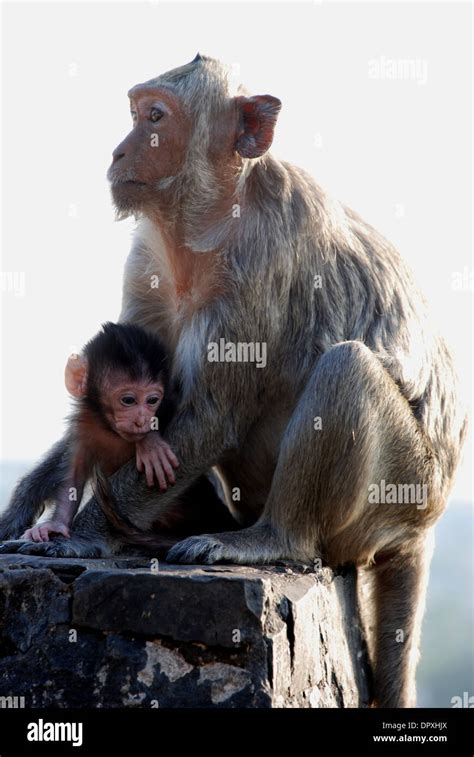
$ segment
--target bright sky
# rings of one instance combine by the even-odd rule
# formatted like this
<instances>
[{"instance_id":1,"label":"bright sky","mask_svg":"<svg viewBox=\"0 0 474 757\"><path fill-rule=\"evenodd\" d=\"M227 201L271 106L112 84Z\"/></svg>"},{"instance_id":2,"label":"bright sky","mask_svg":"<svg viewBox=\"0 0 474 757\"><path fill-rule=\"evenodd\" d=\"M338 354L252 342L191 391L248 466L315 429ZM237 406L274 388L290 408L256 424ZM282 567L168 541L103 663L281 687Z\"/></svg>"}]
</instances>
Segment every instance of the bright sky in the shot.
<instances>
[{"instance_id":1,"label":"bright sky","mask_svg":"<svg viewBox=\"0 0 474 757\"><path fill-rule=\"evenodd\" d=\"M19 274L8 280L2 296L3 334L2 443L4 459L36 459L60 436L69 405L63 382L65 358L94 334L102 321L118 318L122 268L129 246L133 221L115 223L105 175L112 150L131 128L126 92L130 86L192 59L198 51L225 60L253 93L272 93L284 101L273 152L308 169L332 194L350 205L400 247L436 305L437 318L459 353L460 372L467 388L472 384L472 291L469 287L472 259L470 6L457 4L397 5L310 3L218 4L134 3L36 4L28 7L28 24L23 3L3 5L3 271ZM454 496L472 499L469 465L463 466Z\"/></svg>"}]
</instances>

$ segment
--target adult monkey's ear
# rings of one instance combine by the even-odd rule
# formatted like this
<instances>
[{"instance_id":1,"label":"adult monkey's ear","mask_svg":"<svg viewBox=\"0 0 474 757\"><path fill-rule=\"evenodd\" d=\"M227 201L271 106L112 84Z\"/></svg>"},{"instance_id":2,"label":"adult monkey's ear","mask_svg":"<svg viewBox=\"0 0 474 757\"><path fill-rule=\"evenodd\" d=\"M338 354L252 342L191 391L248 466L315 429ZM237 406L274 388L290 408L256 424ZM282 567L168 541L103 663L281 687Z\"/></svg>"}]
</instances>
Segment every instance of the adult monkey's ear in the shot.
<instances>
[{"instance_id":1,"label":"adult monkey's ear","mask_svg":"<svg viewBox=\"0 0 474 757\"><path fill-rule=\"evenodd\" d=\"M261 156L269 149L272 144L275 126L282 104L279 99L270 95L256 95L258 96L246 97L242 96L236 97L236 102L239 109L239 121L237 138L235 146L236 151L244 158L257 158Z\"/></svg>"},{"instance_id":2,"label":"adult monkey's ear","mask_svg":"<svg viewBox=\"0 0 474 757\"><path fill-rule=\"evenodd\" d=\"M77 399L80 399L84 397L86 393L88 367L88 363L86 358L76 354L72 354L68 359L65 370L65 386L70 395Z\"/></svg>"}]
</instances>

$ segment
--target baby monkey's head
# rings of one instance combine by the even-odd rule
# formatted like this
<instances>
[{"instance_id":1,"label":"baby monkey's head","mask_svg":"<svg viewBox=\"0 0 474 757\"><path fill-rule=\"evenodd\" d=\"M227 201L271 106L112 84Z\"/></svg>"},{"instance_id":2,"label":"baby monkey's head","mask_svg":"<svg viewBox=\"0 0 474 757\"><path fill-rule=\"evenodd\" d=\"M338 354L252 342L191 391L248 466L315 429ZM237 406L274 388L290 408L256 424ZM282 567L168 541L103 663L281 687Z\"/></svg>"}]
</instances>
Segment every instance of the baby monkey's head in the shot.
<instances>
[{"instance_id":1,"label":"baby monkey's head","mask_svg":"<svg viewBox=\"0 0 474 757\"><path fill-rule=\"evenodd\" d=\"M126 323L116 324L109 322L102 325L102 330L87 343L81 355L70 355L65 370L65 381L68 392L75 398L100 415L110 427L126 441L135 442L142 438L154 428L154 418L168 388L169 366L166 351L159 339L141 327Z\"/></svg>"}]
</instances>

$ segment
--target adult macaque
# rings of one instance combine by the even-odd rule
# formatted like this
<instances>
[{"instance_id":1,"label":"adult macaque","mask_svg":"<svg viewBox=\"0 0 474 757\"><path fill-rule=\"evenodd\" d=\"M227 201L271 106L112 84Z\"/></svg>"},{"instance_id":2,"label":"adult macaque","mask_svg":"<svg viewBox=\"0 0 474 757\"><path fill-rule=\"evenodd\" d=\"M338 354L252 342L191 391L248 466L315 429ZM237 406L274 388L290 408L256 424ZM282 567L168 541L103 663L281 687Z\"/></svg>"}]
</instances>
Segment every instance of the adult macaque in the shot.
<instances>
[{"instance_id":1,"label":"adult macaque","mask_svg":"<svg viewBox=\"0 0 474 757\"><path fill-rule=\"evenodd\" d=\"M226 70L219 62L199 56L189 64L130 89L133 130L116 149L108 175L119 216L137 215L136 238L126 266L121 318L158 332L173 356L173 378L179 381L181 393L178 409L164 436L179 460L175 486L158 495L140 484L134 464L128 464L109 479L119 509L138 530L149 531L153 523L175 506L182 492L212 465L219 467L229 505L247 529L187 538L169 551L169 561L260 563L286 558L309 561L320 558L332 566L351 561L361 568L371 565L375 619L375 700L380 707L399 707L415 704L414 676L428 564L427 535L443 510L459 458L465 422L457 409L456 381L451 359L443 341L431 331L427 308L407 268L393 247L354 212L330 199L308 174L268 153L281 104L277 97L230 91ZM22 547L23 552L56 555L110 554L117 546L107 537L96 501L92 500L75 521L76 537ZM261 369L251 362L209 362L207 347L223 338L229 343L266 344L267 367ZM374 503L372 492L386 484L425 493L421 500ZM159 288L150 286L153 275L159 280Z\"/></svg>"}]
</instances>

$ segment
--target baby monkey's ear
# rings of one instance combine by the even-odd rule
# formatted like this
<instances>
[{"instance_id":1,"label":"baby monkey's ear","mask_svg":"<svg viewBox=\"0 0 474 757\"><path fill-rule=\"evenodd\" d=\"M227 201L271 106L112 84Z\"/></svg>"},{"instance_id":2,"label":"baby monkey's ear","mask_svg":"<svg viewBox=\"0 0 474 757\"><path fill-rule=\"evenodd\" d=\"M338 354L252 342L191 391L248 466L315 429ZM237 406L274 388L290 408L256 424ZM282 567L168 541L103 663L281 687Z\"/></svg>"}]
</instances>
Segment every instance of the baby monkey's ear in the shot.
<instances>
[{"instance_id":1,"label":"baby monkey's ear","mask_svg":"<svg viewBox=\"0 0 474 757\"><path fill-rule=\"evenodd\" d=\"M67 390L71 396L77 399L80 399L84 397L86 393L88 367L88 363L86 358L76 354L72 354L68 359L65 370L65 385Z\"/></svg>"}]
</instances>

